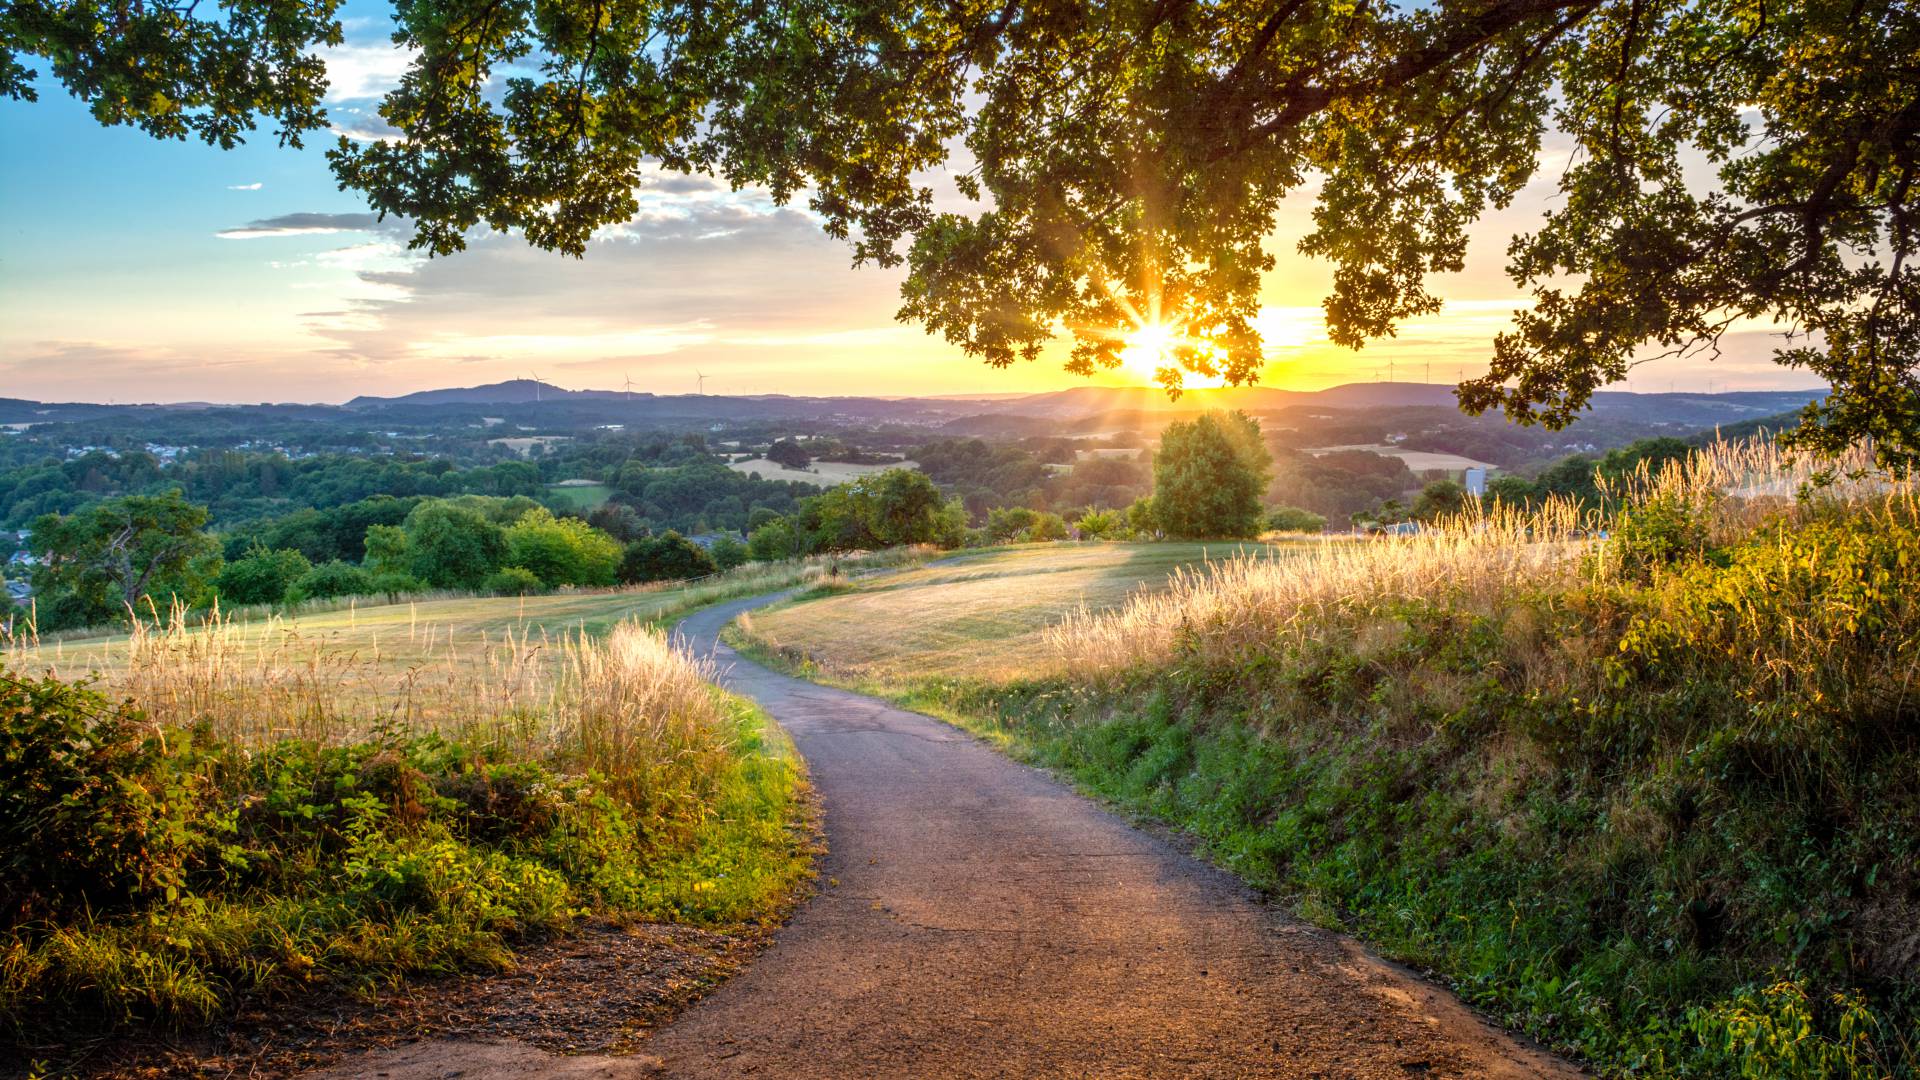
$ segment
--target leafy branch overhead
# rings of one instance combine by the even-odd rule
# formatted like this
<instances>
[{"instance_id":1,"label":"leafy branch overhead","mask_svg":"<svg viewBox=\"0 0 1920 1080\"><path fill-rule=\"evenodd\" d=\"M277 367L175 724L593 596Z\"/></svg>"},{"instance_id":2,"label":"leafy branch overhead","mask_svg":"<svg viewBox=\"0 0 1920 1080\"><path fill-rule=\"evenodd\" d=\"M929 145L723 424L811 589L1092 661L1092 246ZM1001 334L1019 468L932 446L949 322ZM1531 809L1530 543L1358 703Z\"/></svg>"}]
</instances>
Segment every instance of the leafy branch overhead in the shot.
<instances>
[{"instance_id":1,"label":"leafy branch overhead","mask_svg":"<svg viewBox=\"0 0 1920 1080\"><path fill-rule=\"evenodd\" d=\"M1333 340L1355 347L1439 306L1430 278L1463 266L1468 225L1539 176L1559 188L1538 228L1511 241L1508 272L1534 299L1496 344L1490 373L1461 387L1462 404L1562 425L1600 388L1654 354L1709 355L1740 326L1785 325L1797 335L1777 358L1834 386L1796 437L1820 449L1872 436L1888 461L1920 459L1920 282L1914 270L1914 167L1920 147L1920 13L1909 0L1451 0L1428 5L1298 0L1133 0L1028 4L906 1L411 0L397 4L395 39L418 57L381 109L398 140L336 145L337 176L379 211L413 221L416 247L452 253L475 227L522 231L533 244L580 255L595 228L630 218L647 161L804 198L861 261L908 265L903 314L998 366L1033 357L1056 336L1072 338L1071 369L1084 372L1118 363L1125 328L1158 319L1181 327L1175 356L1187 370L1248 382L1263 362L1254 320L1280 199L1312 192L1315 227L1297 246L1337 268L1325 311ZM304 48L337 38L330 4L235 2L213 23L188 8L56 7L34 0L0 8L0 33L10 54L37 54L105 120L229 143L257 111L294 136L324 125ZM944 167L974 203L965 213L937 207L927 179ZM18 95L32 86L11 57L4 85Z\"/></svg>"}]
</instances>

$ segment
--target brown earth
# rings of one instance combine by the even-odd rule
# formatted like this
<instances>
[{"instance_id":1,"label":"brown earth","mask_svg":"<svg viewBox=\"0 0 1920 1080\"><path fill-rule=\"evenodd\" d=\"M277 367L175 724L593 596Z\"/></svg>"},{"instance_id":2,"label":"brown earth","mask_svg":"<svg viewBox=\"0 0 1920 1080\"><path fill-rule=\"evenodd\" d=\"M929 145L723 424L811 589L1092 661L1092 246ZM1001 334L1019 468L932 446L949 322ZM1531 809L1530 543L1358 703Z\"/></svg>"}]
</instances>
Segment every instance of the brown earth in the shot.
<instances>
[{"instance_id":1,"label":"brown earth","mask_svg":"<svg viewBox=\"0 0 1920 1080\"><path fill-rule=\"evenodd\" d=\"M1161 837L1134 828L1044 773L1022 766L953 728L863 696L774 674L716 643L720 628L764 597L707 609L681 624L697 651L715 650L731 688L754 697L793 735L823 801L828 844L819 891L762 955L718 991L655 1033L632 1058L561 1059L526 1046L442 1040L352 1059L325 1077L643 1076L706 1077L1298 1077L1351 1078L1576 1076L1577 1069L1484 1023L1442 988L1370 955L1352 940L1293 920L1232 878Z\"/></svg>"}]
</instances>

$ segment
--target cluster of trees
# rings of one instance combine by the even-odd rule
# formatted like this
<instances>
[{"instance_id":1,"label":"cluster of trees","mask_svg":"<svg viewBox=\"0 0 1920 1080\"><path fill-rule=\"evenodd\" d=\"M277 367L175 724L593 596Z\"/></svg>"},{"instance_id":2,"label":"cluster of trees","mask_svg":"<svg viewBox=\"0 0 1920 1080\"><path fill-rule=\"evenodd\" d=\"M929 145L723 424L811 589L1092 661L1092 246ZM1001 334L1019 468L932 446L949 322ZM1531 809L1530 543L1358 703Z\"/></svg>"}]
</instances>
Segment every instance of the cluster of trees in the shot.
<instances>
[{"instance_id":1,"label":"cluster of trees","mask_svg":"<svg viewBox=\"0 0 1920 1080\"><path fill-rule=\"evenodd\" d=\"M821 553L876 549L907 544L932 544L943 547L959 547L967 541L969 518L961 502L948 499L926 473L906 468L895 468L864 476L802 500L791 514L781 515L762 508L755 511L749 523L748 554L756 562Z\"/></svg>"},{"instance_id":2,"label":"cluster of trees","mask_svg":"<svg viewBox=\"0 0 1920 1080\"><path fill-rule=\"evenodd\" d=\"M959 499L976 520L998 507L1022 506L1045 510L1120 509L1148 492L1152 480L1144 462L1115 458L1076 460L1082 444L1067 439L1034 439L1022 444L958 438L935 440L913 448L909 455L925 472Z\"/></svg>"},{"instance_id":3,"label":"cluster of trees","mask_svg":"<svg viewBox=\"0 0 1920 1080\"><path fill-rule=\"evenodd\" d=\"M157 495L131 495L98 501L69 514L48 514L33 523L30 551L37 559L31 575L38 626L45 631L104 624L135 614L161 613L173 606L281 604L353 595L400 595L438 589L510 594L704 576L746 561L746 544L726 537L706 549L672 530L656 535L642 531L624 543L583 519L558 515L524 497L461 496L449 499L377 499L349 505L353 512L303 517L300 529L217 537L207 531L209 512L176 489ZM365 522L351 559L341 528ZM291 537L307 540L307 547L266 542Z\"/></svg>"},{"instance_id":4,"label":"cluster of trees","mask_svg":"<svg viewBox=\"0 0 1920 1080\"><path fill-rule=\"evenodd\" d=\"M442 497L464 494L540 496L545 486L540 468L531 463L515 461L461 470L447 459L329 455L295 459L281 453L204 449L165 465L145 450L88 453L66 461L50 460L0 471L0 524L18 528L46 513L71 513L91 503L127 494L159 495L177 489L190 501L207 507L213 522L225 526L285 514L289 508L330 508L380 495L399 497Z\"/></svg>"}]
</instances>

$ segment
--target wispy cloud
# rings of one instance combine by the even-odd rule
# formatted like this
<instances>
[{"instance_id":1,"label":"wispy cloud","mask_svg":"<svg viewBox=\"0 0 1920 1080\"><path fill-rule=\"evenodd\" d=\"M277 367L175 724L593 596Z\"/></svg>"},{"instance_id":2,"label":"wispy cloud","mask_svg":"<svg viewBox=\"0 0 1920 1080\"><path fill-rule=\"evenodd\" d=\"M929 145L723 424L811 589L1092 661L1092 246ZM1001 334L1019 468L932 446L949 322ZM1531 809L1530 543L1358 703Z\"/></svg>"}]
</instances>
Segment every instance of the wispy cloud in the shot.
<instances>
[{"instance_id":1,"label":"wispy cloud","mask_svg":"<svg viewBox=\"0 0 1920 1080\"><path fill-rule=\"evenodd\" d=\"M254 221L239 227L223 230L215 234L218 238L240 240L277 237L372 231L382 226L378 216L371 213L321 213L303 212L286 214Z\"/></svg>"},{"instance_id":2,"label":"wispy cloud","mask_svg":"<svg viewBox=\"0 0 1920 1080\"><path fill-rule=\"evenodd\" d=\"M227 185L227 190L234 191L257 191L263 188L262 182L252 182L254 183Z\"/></svg>"}]
</instances>

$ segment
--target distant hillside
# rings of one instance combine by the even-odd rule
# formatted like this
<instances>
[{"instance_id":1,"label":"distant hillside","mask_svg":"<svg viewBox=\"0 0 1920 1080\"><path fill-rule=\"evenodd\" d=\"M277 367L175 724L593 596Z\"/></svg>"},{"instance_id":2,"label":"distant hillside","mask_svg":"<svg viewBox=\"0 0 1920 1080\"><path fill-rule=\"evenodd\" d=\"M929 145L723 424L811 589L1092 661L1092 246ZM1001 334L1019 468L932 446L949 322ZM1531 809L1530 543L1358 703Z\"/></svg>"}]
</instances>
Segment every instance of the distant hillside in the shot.
<instances>
[{"instance_id":1,"label":"distant hillside","mask_svg":"<svg viewBox=\"0 0 1920 1080\"><path fill-rule=\"evenodd\" d=\"M455 405L530 404L540 402L570 400L601 400L625 398L653 398L651 393L627 393L623 391L569 390L533 379L515 379L503 382L473 387L426 390L395 397L357 396L346 403L346 408L362 408L397 405Z\"/></svg>"}]
</instances>

